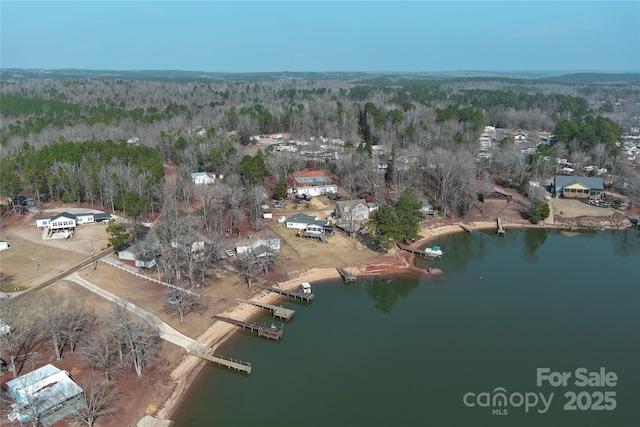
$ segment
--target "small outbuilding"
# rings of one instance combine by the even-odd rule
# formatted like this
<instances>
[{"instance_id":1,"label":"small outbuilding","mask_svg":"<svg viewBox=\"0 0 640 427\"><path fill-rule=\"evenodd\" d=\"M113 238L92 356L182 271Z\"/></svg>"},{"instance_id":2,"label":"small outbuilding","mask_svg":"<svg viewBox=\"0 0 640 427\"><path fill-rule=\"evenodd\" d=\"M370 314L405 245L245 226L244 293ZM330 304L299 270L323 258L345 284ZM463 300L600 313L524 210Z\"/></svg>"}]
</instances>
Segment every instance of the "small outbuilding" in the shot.
<instances>
[{"instance_id":1,"label":"small outbuilding","mask_svg":"<svg viewBox=\"0 0 640 427\"><path fill-rule=\"evenodd\" d=\"M513 195L501 188L496 186L494 186L492 190L487 194L486 199L501 200L505 200L508 202L511 202Z\"/></svg>"}]
</instances>

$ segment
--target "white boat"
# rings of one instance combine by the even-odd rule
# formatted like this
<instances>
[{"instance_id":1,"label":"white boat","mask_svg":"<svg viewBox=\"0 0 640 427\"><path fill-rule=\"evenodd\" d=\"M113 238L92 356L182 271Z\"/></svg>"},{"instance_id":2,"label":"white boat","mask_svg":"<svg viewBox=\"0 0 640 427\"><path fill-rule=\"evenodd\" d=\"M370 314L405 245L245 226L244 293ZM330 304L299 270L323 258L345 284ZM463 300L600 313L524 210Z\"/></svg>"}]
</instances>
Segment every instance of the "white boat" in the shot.
<instances>
[{"instance_id":1,"label":"white boat","mask_svg":"<svg viewBox=\"0 0 640 427\"><path fill-rule=\"evenodd\" d=\"M310 294L312 293L311 286L309 282L302 282L300 285L300 291L305 294Z\"/></svg>"},{"instance_id":2,"label":"white boat","mask_svg":"<svg viewBox=\"0 0 640 427\"><path fill-rule=\"evenodd\" d=\"M429 257L438 257L443 255L444 253L439 246L434 246L432 247L428 247L424 249L424 254Z\"/></svg>"}]
</instances>

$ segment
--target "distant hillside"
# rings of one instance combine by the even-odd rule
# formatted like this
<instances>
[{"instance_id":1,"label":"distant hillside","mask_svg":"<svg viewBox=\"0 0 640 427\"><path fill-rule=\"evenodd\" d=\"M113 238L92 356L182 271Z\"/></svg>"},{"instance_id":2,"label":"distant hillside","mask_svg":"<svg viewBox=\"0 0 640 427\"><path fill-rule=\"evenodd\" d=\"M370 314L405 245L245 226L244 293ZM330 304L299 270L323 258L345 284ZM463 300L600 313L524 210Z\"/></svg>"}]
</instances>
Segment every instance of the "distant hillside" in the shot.
<instances>
[{"instance_id":1,"label":"distant hillside","mask_svg":"<svg viewBox=\"0 0 640 427\"><path fill-rule=\"evenodd\" d=\"M623 84L640 85L640 73L574 73L553 77L547 77L540 79L547 82L558 83L596 84Z\"/></svg>"},{"instance_id":2,"label":"distant hillside","mask_svg":"<svg viewBox=\"0 0 640 427\"><path fill-rule=\"evenodd\" d=\"M221 81L242 82L262 82L289 79L312 80L333 80L366 84L443 84L464 81L526 81L543 83L578 84L623 84L640 85L640 73L579 73L563 74L551 71L520 71L502 72L480 71L420 72L306 72L227 73L174 70L138 70L132 71L65 69L39 70L33 69L1 69L0 79L7 81L11 80L18 81L48 79L75 79L96 78L130 80L223 82Z\"/></svg>"}]
</instances>

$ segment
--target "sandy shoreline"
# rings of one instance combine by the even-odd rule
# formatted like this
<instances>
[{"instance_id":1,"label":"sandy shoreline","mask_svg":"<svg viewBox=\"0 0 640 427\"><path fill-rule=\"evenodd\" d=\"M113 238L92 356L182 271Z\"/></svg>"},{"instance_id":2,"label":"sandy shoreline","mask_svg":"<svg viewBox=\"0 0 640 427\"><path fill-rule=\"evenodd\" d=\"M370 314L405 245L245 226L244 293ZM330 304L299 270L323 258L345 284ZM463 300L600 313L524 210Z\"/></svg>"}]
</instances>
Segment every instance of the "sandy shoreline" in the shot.
<instances>
[{"instance_id":1,"label":"sandy shoreline","mask_svg":"<svg viewBox=\"0 0 640 427\"><path fill-rule=\"evenodd\" d=\"M192 356L185 356L185 358L171 374L171 378L176 382L176 386L156 414L157 418L170 419L175 413L201 370L207 362ZM324 280L339 279L340 275L335 268L310 268L285 281L279 283L277 287L288 290L296 290L301 282L308 282L312 283ZM216 321L204 332L196 338L200 342L206 344L213 352L237 331L237 327L231 324L220 321ZM352 273L371 275L398 272L411 269L412 265L403 258L401 262L390 251L389 258L389 268L368 269L366 264L348 268ZM450 224L422 230L420 239L412 246L419 246L434 238L464 230L458 224ZM247 321L261 312L260 308L245 304L239 303L231 309L220 314L232 318ZM259 291L250 300L270 304L280 301L282 296L268 291ZM467 225L469 229L483 229L495 227L494 222L480 222Z\"/></svg>"},{"instance_id":2,"label":"sandy shoreline","mask_svg":"<svg viewBox=\"0 0 640 427\"><path fill-rule=\"evenodd\" d=\"M171 378L176 381L176 387L157 412L156 417L163 419L170 419L173 415L199 373L207 362L192 356L185 356L185 358L171 374ZM216 321L204 332L195 339L200 342L206 344L213 352L237 331L237 326L221 321ZM323 280L341 278L336 269L332 268L313 268L300 273L295 277L279 283L276 287L287 290L296 290L301 282L317 282ZM262 309L248 304L238 303L237 305L221 314L230 318L247 321L260 313ZM258 292L250 298L254 301L269 304L274 304L282 299L282 295L264 290Z\"/></svg>"},{"instance_id":3,"label":"sandy shoreline","mask_svg":"<svg viewBox=\"0 0 640 427\"><path fill-rule=\"evenodd\" d=\"M171 374L172 379L176 381L176 387L157 412L156 417L166 419L170 419L175 413L198 374L207 362L192 356L185 356L185 358ZM429 241L439 237L468 230L478 230L495 229L497 224L493 221L480 221L476 222L463 223L465 228L458 223L437 226L420 230L420 238L411 247L417 247L423 245ZM388 254L389 264L383 264L369 265L364 263L347 269L351 272L360 275L390 274L414 270L412 259L403 257L396 251L395 256L391 250ZM288 290L296 290L301 282L308 282L312 283L330 279L339 279L340 275L335 268L310 268L285 281L278 283L277 287ZM236 326L221 321L217 321L196 339L211 348L213 352L238 330ZM220 314L236 319L247 321L261 312L260 308L238 302L232 309ZM259 291L250 300L271 304L281 300L282 296L268 291ZM516 222L503 224L505 229L519 229L540 228L551 229L559 227L552 224L538 225Z\"/></svg>"}]
</instances>

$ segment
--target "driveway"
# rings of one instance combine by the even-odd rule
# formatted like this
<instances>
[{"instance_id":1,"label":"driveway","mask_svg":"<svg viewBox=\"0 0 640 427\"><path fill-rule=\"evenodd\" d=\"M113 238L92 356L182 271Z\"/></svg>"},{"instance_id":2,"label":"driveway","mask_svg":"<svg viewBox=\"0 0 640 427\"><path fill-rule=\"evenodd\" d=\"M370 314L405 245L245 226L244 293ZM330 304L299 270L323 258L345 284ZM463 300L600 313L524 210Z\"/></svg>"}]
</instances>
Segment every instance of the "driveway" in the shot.
<instances>
[{"instance_id":1,"label":"driveway","mask_svg":"<svg viewBox=\"0 0 640 427\"><path fill-rule=\"evenodd\" d=\"M183 348L188 352L191 351L207 353L209 349L206 345L190 338L179 332L154 315L130 303L126 305L128 310L142 318L147 320L151 324L155 326L159 329L159 337L165 340ZM113 301L123 301L118 296L106 291L92 283L80 277L77 272L65 277L64 280L72 281L86 288L108 300Z\"/></svg>"}]
</instances>

